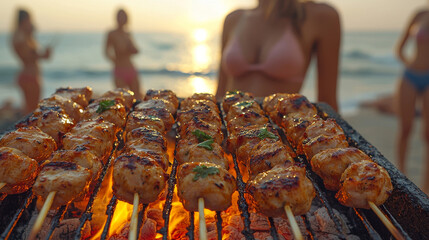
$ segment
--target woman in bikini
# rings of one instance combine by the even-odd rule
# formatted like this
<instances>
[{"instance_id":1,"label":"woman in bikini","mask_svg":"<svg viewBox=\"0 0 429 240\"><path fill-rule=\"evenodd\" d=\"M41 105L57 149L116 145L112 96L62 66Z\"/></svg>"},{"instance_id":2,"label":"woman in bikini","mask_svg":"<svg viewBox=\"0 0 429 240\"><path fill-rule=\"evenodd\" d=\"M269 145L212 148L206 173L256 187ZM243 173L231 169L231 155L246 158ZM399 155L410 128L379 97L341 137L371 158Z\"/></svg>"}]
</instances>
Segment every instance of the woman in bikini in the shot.
<instances>
[{"instance_id":1,"label":"woman in bikini","mask_svg":"<svg viewBox=\"0 0 429 240\"><path fill-rule=\"evenodd\" d=\"M252 92L257 96L266 96L275 92L297 93L301 90L307 69L313 56L317 57L318 101L322 101L327 103L337 110L337 84L339 53L341 33L339 16L336 10L329 5L307 1L303 2L298 0L259 0L256 8L245 10L237 10L229 14L225 19L222 37L222 49L217 96L222 97L228 90L239 90Z\"/></svg>"},{"instance_id":2,"label":"woman in bikini","mask_svg":"<svg viewBox=\"0 0 429 240\"><path fill-rule=\"evenodd\" d=\"M25 106L23 110L23 114L28 114L36 108L41 95L41 71L39 65L39 59L48 59L51 54L51 48L47 47L41 54L38 50L38 44L34 37L34 27L32 23L32 20L28 11L21 9L18 12L16 28L12 37L12 43L14 51L18 57L22 64L22 68L17 77L17 82L23 93L25 101Z\"/></svg>"},{"instance_id":3,"label":"woman in bikini","mask_svg":"<svg viewBox=\"0 0 429 240\"><path fill-rule=\"evenodd\" d=\"M399 131L397 145L397 149L399 169L406 174L405 162L409 136L411 131L415 114L415 108L417 100L421 100L422 104L423 137L425 142L426 156L426 172L423 174L424 178L423 190L429 194L429 9L418 12L419 13L415 14L402 35L398 44L397 53L398 57L405 67L404 73L399 82L397 90L397 105L399 121ZM415 47L413 57L407 58L404 53L405 44L408 40L415 41Z\"/></svg>"},{"instance_id":4,"label":"woman in bikini","mask_svg":"<svg viewBox=\"0 0 429 240\"><path fill-rule=\"evenodd\" d=\"M142 99L140 85L138 77L138 73L135 68L131 60L131 56L137 54L138 50L133 42L132 38L130 34L126 29L128 18L127 13L121 8L117 13L117 28L113 30L108 33L105 48L105 53L108 59L112 61L114 65L114 69L113 73L115 85L118 88L127 88L134 92L137 99Z\"/></svg>"}]
</instances>

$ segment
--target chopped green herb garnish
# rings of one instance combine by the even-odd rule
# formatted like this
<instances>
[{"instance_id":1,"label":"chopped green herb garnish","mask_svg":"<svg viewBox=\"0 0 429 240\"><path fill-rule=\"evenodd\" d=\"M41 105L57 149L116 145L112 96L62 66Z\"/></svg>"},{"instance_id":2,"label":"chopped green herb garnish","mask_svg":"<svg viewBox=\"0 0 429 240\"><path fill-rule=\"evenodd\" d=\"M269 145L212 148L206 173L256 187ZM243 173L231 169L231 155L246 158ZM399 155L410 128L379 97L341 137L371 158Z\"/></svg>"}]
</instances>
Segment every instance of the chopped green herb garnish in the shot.
<instances>
[{"instance_id":1,"label":"chopped green herb garnish","mask_svg":"<svg viewBox=\"0 0 429 240\"><path fill-rule=\"evenodd\" d=\"M277 137L274 133L268 131L267 128L262 128L259 133L258 135L258 139L259 138L262 140L266 138L274 139L278 139L278 135Z\"/></svg>"},{"instance_id":2,"label":"chopped green herb garnish","mask_svg":"<svg viewBox=\"0 0 429 240\"><path fill-rule=\"evenodd\" d=\"M192 134L198 139L199 143L204 142L204 141L212 139L213 138L209 135L202 131L197 129L198 130L193 131Z\"/></svg>"},{"instance_id":3,"label":"chopped green herb garnish","mask_svg":"<svg viewBox=\"0 0 429 240\"><path fill-rule=\"evenodd\" d=\"M234 91L227 91L226 95L233 95L240 94L240 91L236 90Z\"/></svg>"},{"instance_id":4,"label":"chopped green herb garnish","mask_svg":"<svg viewBox=\"0 0 429 240\"><path fill-rule=\"evenodd\" d=\"M201 166L196 166L192 171L196 173L193 179L193 181L196 181L201 178L205 178L209 175L214 175L219 173L219 169L216 167L208 167L204 165L199 165Z\"/></svg>"},{"instance_id":5,"label":"chopped green herb garnish","mask_svg":"<svg viewBox=\"0 0 429 240\"><path fill-rule=\"evenodd\" d=\"M215 143L214 142L214 140L213 139L209 139L209 140L204 141L200 143L196 146L201 147L202 147L208 150L213 150L213 148L211 144Z\"/></svg>"},{"instance_id":6,"label":"chopped green herb garnish","mask_svg":"<svg viewBox=\"0 0 429 240\"><path fill-rule=\"evenodd\" d=\"M242 108L240 109L244 109L252 106L253 105L253 101L241 101L243 102L239 102L238 104L235 105Z\"/></svg>"},{"instance_id":7,"label":"chopped green herb garnish","mask_svg":"<svg viewBox=\"0 0 429 240\"><path fill-rule=\"evenodd\" d=\"M104 100L99 103L99 106L97 110L96 109L96 113L101 113L109 109L111 108L109 107L116 105L115 100Z\"/></svg>"}]
</instances>

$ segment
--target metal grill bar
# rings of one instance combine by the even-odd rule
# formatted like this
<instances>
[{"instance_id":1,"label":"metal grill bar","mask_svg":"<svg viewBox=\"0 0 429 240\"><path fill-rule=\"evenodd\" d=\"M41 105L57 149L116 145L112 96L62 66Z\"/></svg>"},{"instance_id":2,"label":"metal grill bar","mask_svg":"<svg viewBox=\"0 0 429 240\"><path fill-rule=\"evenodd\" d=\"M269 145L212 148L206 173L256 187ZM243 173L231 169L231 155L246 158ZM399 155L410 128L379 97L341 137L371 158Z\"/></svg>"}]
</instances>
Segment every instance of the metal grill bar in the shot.
<instances>
[{"instance_id":1,"label":"metal grill bar","mask_svg":"<svg viewBox=\"0 0 429 240\"><path fill-rule=\"evenodd\" d=\"M270 233L273 239L274 240L278 240L279 238L277 230L275 226L275 224L273 218L269 217L268 219L270 224Z\"/></svg>"},{"instance_id":2,"label":"metal grill bar","mask_svg":"<svg viewBox=\"0 0 429 240\"><path fill-rule=\"evenodd\" d=\"M382 206L379 206L391 221L394 226L395 226L405 239L411 239L409 235L406 233L402 227L393 216L384 205L380 205Z\"/></svg>"},{"instance_id":3,"label":"metal grill bar","mask_svg":"<svg viewBox=\"0 0 429 240\"><path fill-rule=\"evenodd\" d=\"M50 228L48 233L45 239L47 240L51 239L51 237L55 229L64 216L65 213L68 206L69 205L63 205L65 206L61 206L59 210L57 212L54 217L51 221Z\"/></svg>"},{"instance_id":4,"label":"metal grill bar","mask_svg":"<svg viewBox=\"0 0 429 240\"><path fill-rule=\"evenodd\" d=\"M381 237L375 230L369 222L365 215L361 213L361 209L359 209L353 208L354 212L361 220L368 232L371 238L376 240L380 240L382 239Z\"/></svg>"},{"instance_id":5,"label":"metal grill bar","mask_svg":"<svg viewBox=\"0 0 429 240\"><path fill-rule=\"evenodd\" d=\"M159 230L159 231L163 236L163 240L168 240L169 228L169 219L172 207L172 200L174 192L174 190L176 182L176 175L178 164L177 160L174 158L172 169L168 181L168 190L164 207L163 211L164 227Z\"/></svg>"},{"instance_id":6,"label":"metal grill bar","mask_svg":"<svg viewBox=\"0 0 429 240\"><path fill-rule=\"evenodd\" d=\"M194 238L194 234L195 228L194 223L195 219L194 216L194 212L189 212L189 225L187 229L188 231L186 235L190 238L189 239L193 240Z\"/></svg>"},{"instance_id":7,"label":"metal grill bar","mask_svg":"<svg viewBox=\"0 0 429 240\"><path fill-rule=\"evenodd\" d=\"M107 207L106 211L107 217L106 222L101 235L101 240L105 240L108 235L108 234L113 216L117 203L118 200L117 199L115 195L113 195Z\"/></svg>"},{"instance_id":8,"label":"metal grill bar","mask_svg":"<svg viewBox=\"0 0 429 240\"><path fill-rule=\"evenodd\" d=\"M8 239L21 216L25 209L27 209L27 208L33 200L35 196L31 190L30 189L27 193L27 195L23 204L22 205L16 212L4 231L3 232L0 237L1 240Z\"/></svg>"},{"instance_id":9,"label":"metal grill bar","mask_svg":"<svg viewBox=\"0 0 429 240\"><path fill-rule=\"evenodd\" d=\"M311 227L311 225L309 221L308 220L307 215L302 215L301 217L306 227L307 235L308 233L308 238L313 240L317 240L317 237L316 239L315 234Z\"/></svg>"},{"instance_id":10,"label":"metal grill bar","mask_svg":"<svg viewBox=\"0 0 429 240\"><path fill-rule=\"evenodd\" d=\"M217 230L218 240L222 240L222 221L221 212L217 211L216 214L216 224Z\"/></svg>"}]
</instances>

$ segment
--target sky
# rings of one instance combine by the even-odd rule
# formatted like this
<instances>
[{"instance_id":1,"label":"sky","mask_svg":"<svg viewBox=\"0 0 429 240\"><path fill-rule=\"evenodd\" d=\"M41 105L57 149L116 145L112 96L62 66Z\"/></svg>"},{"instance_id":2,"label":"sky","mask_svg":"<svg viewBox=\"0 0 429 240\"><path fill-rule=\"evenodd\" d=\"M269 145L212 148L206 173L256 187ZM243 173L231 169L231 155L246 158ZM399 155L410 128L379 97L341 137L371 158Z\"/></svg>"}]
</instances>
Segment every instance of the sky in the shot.
<instances>
[{"instance_id":1,"label":"sky","mask_svg":"<svg viewBox=\"0 0 429 240\"><path fill-rule=\"evenodd\" d=\"M122 6L128 11L130 19L130 29L134 31L183 32L198 28L204 28L214 31L220 31L223 20L227 13L238 8L249 8L256 5L257 0L13 0L0 0L0 32L10 31L12 29L16 13L16 9L20 6L30 10L39 31L55 31L59 32L76 31L105 31L114 26L114 16L117 9ZM325 0L340 12L343 29L347 31L359 30L364 31L395 31L403 29L411 16L416 10L429 4L429 0Z\"/></svg>"}]
</instances>

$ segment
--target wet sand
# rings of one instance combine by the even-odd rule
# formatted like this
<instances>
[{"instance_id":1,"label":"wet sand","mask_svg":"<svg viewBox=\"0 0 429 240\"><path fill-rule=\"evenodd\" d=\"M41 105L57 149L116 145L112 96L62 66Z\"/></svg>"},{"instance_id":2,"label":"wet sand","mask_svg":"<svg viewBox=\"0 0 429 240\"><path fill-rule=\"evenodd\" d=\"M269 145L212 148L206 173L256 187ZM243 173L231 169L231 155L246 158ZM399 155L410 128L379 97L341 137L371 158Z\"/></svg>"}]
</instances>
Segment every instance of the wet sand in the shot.
<instances>
[{"instance_id":1,"label":"wet sand","mask_svg":"<svg viewBox=\"0 0 429 240\"><path fill-rule=\"evenodd\" d=\"M370 143L376 147L385 157L397 167L396 150L396 139L398 131L398 121L395 115L384 114L372 108L361 108L356 114L342 117ZM422 131L421 118L417 116L414 123L414 128L410 137L406 168L407 170L405 175L420 188L422 187L423 176L425 167L424 156L424 146L422 136Z\"/></svg>"}]
</instances>

